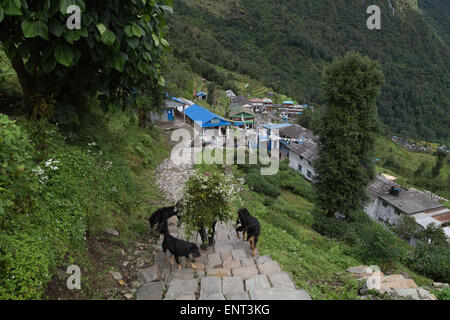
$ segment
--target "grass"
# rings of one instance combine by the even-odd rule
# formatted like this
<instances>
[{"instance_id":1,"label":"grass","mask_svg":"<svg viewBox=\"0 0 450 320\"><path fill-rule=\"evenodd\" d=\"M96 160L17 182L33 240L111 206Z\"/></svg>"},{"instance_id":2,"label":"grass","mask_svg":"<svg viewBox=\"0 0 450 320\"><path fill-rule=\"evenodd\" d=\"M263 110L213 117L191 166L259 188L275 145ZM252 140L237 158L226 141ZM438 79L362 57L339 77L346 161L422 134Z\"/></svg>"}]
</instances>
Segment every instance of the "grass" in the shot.
<instances>
[{"instance_id":1,"label":"grass","mask_svg":"<svg viewBox=\"0 0 450 320\"><path fill-rule=\"evenodd\" d=\"M269 255L281 265L282 269L290 273L297 286L307 291L313 299L359 299L358 290L363 286L345 271L348 267L366 264L366 262L360 259L356 248L343 241L322 236L311 228L315 220L313 213L315 206L309 199L311 191L310 184L296 174L294 170L288 168L284 162L280 167L280 172L267 180L280 187L281 195L275 199L254 192L245 187L245 191L241 193L244 204L259 220L262 226L263 233L258 243L258 250L261 255ZM433 281L413 271L398 262L393 270L381 270L390 274L405 273L415 281L418 286L429 286ZM251 166L241 166L233 168L233 172L236 177L241 177L256 170ZM288 186L290 190L282 189ZM388 297L379 297L384 299Z\"/></svg>"},{"instance_id":2,"label":"grass","mask_svg":"<svg viewBox=\"0 0 450 320\"><path fill-rule=\"evenodd\" d=\"M151 212L164 204L159 190L154 182L154 171L157 165L169 155L169 146L158 127L138 128L136 116L130 112L103 113L93 105L90 113L81 117L82 127L74 132L49 123L44 120L38 122L19 115L16 124L30 137L31 153L30 170L39 165L49 177L34 193L35 200L30 214L14 215L14 206L8 214L12 217L7 225L2 227L2 248L10 248L8 260L0 266L2 270L0 296L10 299L40 299L44 298L93 299L98 296L120 298L120 288L115 280L106 281L104 271L119 268L131 275L122 265L126 257L119 253L119 249L135 248L137 242L149 241L147 219ZM81 292L68 293L64 281L60 281L56 275L58 269L63 270L73 264L80 266L83 275ZM50 158L58 161L58 170L52 171L44 164ZM112 237L104 232L108 228L113 228L121 233L119 237ZM28 242L20 242L25 236ZM36 179L36 174L30 174Z\"/></svg>"},{"instance_id":3,"label":"grass","mask_svg":"<svg viewBox=\"0 0 450 320\"><path fill-rule=\"evenodd\" d=\"M450 175L450 163L448 155L444 162L444 164L438 177L432 177L431 172L436 163L436 157L429 153L410 151L402 148L386 137L381 137L376 140L375 156L380 159L376 166L377 173L384 173L398 177L396 182L405 187L412 187L424 190L429 190L442 197L450 199L450 187L449 183ZM414 173L422 164L425 164L425 171L422 175L418 176Z\"/></svg>"},{"instance_id":4,"label":"grass","mask_svg":"<svg viewBox=\"0 0 450 320\"><path fill-rule=\"evenodd\" d=\"M345 271L348 267L363 264L354 258L344 253L344 248L339 243L322 237L322 236L281 211L272 211L263 205L260 195L250 192L244 194L245 207L252 208L251 212L260 220L264 233L257 245L260 255L269 255L280 264L283 270L290 273L297 287L304 289L310 294L313 299L358 299L358 291L360 284ZM312 205L305 200L298 199L295 205L299 212L306 214L305 209ZM288 197L292 198L297 196L284 192L280 198Z\"/></svg>"}]
</instances>

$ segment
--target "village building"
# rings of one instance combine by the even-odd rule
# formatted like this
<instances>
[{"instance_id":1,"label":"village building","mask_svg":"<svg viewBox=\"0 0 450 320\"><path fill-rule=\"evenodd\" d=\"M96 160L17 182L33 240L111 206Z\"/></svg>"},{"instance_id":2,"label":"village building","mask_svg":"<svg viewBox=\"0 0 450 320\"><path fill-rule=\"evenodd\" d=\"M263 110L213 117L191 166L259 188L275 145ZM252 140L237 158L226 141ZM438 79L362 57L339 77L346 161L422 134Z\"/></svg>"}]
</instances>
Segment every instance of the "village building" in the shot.
<instances>
[{"instance_id":1,"label":"village building","mask_svg":"<svg viewBox=\"0 0 450 320\"><path fill-rule=\"evenodd\" d=\"M270 99L267 98L263 99L263 107L265 111L272 111L273 107L273 101Z\"/></svg>"},{"instance_id":2,"label":"village building","mask_svg":"<svg viewBox=\"0 0 450 320\"><path fill-rule=\"evenodd\" d=\"M203 100L207 100L207 93L200 91L201 92L196 92L195 94L195 98L198 99Z\"/></svg>"},{"instance_id":3,"label":"village building","mask_svg":"<svg viewBox=\"0 0 450 320\"><path fill-rule=\"evenodd\" d=\"M305 140L298 143L292 142L286 147L290 150L288 156L290 161L289 166L303 175L307 180L312 181L314 180L315 172L312 162L317 159L319 152L318 145L314 141L310 140Z\"/></svg>"},{"instance_id":4,"label":"village building","mask_svg":"<svg viewBox=\"0 0 450 320\"><path fill-rule=\"evenodd\" d=\"M264 100L259 98L254 98L250 100L250 102L252 105L254 109L254 112L263 112L265 111L264 106Z\"/></svg>"},{"instance_id":5,"label":"village building","mask_svg":"<svg viewBox=\"0 0 450 320\"><path fill-rule=\"evenodd\" d=\"M292 125L287 127L281 128L279 133L280 135L280 157L283 161L287 157L289 157L289 151L290 153L289 145L292 143L299 143L305 140L309 140L314 141L316 137L311 130L305 128L297 124Z\"/></svg>"},{"instance_id":6,"label":"village building","mask_svg":"<svg viewBox=\"0 0 450 320\"><path fill-rule=\"evenodd\" d=\"M186 104L185 102L166 93L166 99L161 111L159 112L155 111L151 111L148 116L152 122L172 122L175 120L175 116L176 110L180 108L183 109L185 108Z\"/></svg>"},{"instance_id":7,"label":"village building","mask_svg":"<svg viewBox=\"0 0 450 320\"><path fill-rule=\"evenodd\" d=\"M227 90L225 93L227 98L237 97L236 96L236 94L231 90Z\"/></svg>"},{"instance_id":8,"label":"village building","mask_svg":"<svg viewBox=\"0 0 450 320\"><path fill-rule=\"evenodd\" d=\"M195 104L185 109L186 118L186 122L194 128L198 130L200 134L204 135L207 134L213 134L213 132L208 132L206 131L215 130L214 133L217 132L218 136L229 135L229 128L231 124L230 122L206 109L198 105Z\"/></svg>"},{"instance_id":9,"label":"village building","mask_svg":"<svg viewBox=\"0 0 450 320\"><path fill-rule=\"evenodd\" d=\"M240 95L239 96L233 97L230 98L231 102L231 105L240 105L242 106L247 105L251 105L251 103L249 99L244 96Z\"/></svg>"},{"instance_id":10,"label":"village building","mask_svg":"<svg viewBox=\"0 0 450 320\"><path fill-rule=\"evenodd\" d=\"M235 105L230 107L230 111L229 116L230 120L234 121L236 121L232 123L236 126L241 126L247 128L254 128L254 123L255 115L251 109L248 109L238 105Z\"/></svg>"},{"instance_id":11,"label":"village building","mask_svg":"<svg viewBox=\"0 0 450 320\"><path fill-rule=\"evenodd\" d=\"M412 217L421 227L425 228L430 224L442 225L447 236L450 237L450 210L439 202L436 198L424 192L414 189L406 189L381 175L378 175L369 185L367 189L371 199L365 208L366 213L374 220L389 225L397 225L401 217L404 215Z\"/></svg>"},{"instance_id":12,"label":"village building","mask_svg":"<svg viewBox=\"0 0 450 320\"><path fill-rule=\"evenodd\" d=\"M269 153L273 149L278 149L280 148L279 143L279 130L286 127L293 125L289 123L283 123L279 124L273 123L267 123L262 126L266 131L266 135L268 139L268 144L267 148ZM276 134L276 141L272 141L271 137L272 133L275 130L274 134Z\"/></svg>"}]
</instances>

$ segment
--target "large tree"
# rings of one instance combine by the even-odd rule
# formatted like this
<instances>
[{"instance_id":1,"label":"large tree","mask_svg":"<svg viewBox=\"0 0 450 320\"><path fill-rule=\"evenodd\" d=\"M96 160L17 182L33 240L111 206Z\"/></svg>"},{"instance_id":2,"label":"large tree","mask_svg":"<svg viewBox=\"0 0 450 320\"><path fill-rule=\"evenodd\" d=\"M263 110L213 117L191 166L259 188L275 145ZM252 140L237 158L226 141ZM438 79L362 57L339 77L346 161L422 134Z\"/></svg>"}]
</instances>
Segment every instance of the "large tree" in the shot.
<instances>
[{"instance_id":1,"label":"large tree","mask_svg":"<svg viewBox=\"0 0 450 320\"><path fill-rule=\"evenodd\" d=\"M375 136L378 125L376 99L379 94L384 77L378 63L367 57L363 57L358 53L348 53L345 57L336 59L326 70L323 77L323 85L326 103L326 109L318 127L320 151L318 160L314 164L317 177L316 190L316 203L328 216L332 216L337 212L347 215L356 210L362 209L367 199L366 187L374 177L373 153Z\"/></svg>"},{"instance_id":2,"label":"large tree","mask_svg":"<svg viewBox=\"0 0 450 320\"><path fill-rule=\"evenodd\" d=\"M57 112L67 115L71 113L75 114L81 103L79 98L86 95L98 95L104 106L136 106L142 108L160 101L159 88L165 81L160 75L160 61L163 50L169 44L163 37L163 30L165 12L172 12L172 0L131 0L127 1L113 0L84 1L80 0L1 0L0 5L0 41L17 74L23 90L24 104L28 113L37 117L50 116L54 104ZM81 10L81 29L70 30L65 23L70 16L66 9L71 5L78 5Z\"/></svg>"}]
</instances>

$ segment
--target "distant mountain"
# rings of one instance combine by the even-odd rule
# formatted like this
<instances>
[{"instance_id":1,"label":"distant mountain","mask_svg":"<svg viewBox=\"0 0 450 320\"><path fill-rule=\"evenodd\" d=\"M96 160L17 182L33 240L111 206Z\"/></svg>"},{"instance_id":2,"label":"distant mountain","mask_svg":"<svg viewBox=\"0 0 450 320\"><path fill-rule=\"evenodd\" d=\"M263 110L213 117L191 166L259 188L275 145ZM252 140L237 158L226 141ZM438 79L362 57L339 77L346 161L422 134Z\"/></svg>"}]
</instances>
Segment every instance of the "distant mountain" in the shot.
<instances>
[{"instance_id":1,"label":"distant mountain","mask_svg":"<svg viewBox=\"0 0 450 320\"><path fill-rule=\"evenodd\" d=\"M434 22L435 26L438 30L439 34L446 40L447 44L450 44L450 1L446 0L419 0L418 2L419 8L423 10Z\"/></svg>"},{"instance_id":2,"label":"distant mountain","mask_svg":"<svg viewBox=\"0 0 450 320\"><path fill-rule=\"evenodd\" d=\"M351 50L356 50L379 61L386 76L386 83L378 103L380 118L394 133L407 137L446 141L450 141L450 99L449 94L450 76L448 10L450 1L438 0L386 0L380 1L364 0L174 0L174 14L170 22L170 39L176 57L192 65L194 70L204 63L210 63L254 78L266 85L299 101L322 106L320 80L325 64ZM381 30L367 30L366 21L369 16L366 12L368 5L377 4L382 8Z\"/></svg>"}]
</instances>

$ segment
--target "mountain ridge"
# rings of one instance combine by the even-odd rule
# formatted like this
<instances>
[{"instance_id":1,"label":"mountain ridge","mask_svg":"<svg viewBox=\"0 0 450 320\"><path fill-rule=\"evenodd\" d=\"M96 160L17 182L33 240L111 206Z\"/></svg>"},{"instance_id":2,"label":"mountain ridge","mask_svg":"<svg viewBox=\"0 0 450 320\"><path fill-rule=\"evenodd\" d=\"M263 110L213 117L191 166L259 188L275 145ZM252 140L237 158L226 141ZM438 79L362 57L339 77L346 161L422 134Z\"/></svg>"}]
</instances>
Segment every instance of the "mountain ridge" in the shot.
<instances>
[{"instance_id":1,"label":"mountain ridge","mask_svg":"<svg viewBox=\"0 0 450 320\"><path fill-rule=\"evenodd\" d=\"M450 83L449 77L448 44L441 35L444 29L437 30L424 9L417 1L391 1L396 13L390 12L389 1L374 1L382 8L382 30L368 30L366 26L368 1L349 3L342 0L326 0L319 2L292 0L277 2L262 0L226 0L215 6L211 0L174 0L174 15L170 22L170 40L173 45L175 56L186 62L205 61L247 75L280 92L307 103L319 106L323 104L320 85L321 75L327 63L349 51L358 51L379 61L387 80L378 103L380 117L393 133L408 137L431 140L448 141L450 135L448 110L450 105L449 97L445 95L446 84Z\"/></svg>"}]
</instances>

